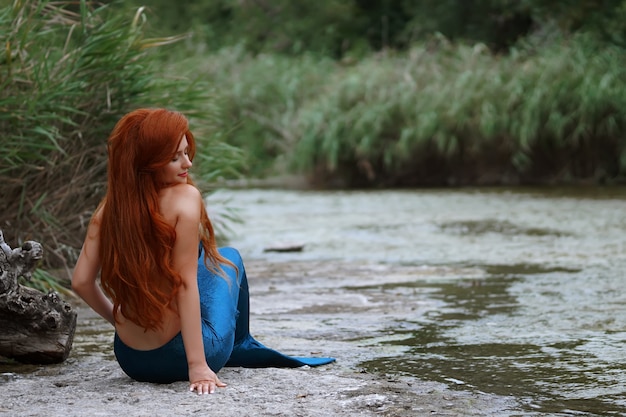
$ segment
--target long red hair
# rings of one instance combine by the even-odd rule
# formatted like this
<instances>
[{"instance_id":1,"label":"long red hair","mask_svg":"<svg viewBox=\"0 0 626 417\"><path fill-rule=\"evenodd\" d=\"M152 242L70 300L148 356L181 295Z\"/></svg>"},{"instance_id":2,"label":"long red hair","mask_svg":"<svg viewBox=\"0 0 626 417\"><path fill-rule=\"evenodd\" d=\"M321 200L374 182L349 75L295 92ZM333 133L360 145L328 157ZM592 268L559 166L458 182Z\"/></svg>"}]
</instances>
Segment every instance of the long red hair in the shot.
<instances>
[{"instance_id":1,"label":"long red hair","mask_svg":"<svg viewBox=\"0 0 626 417\"><path fill-rule=\"evenodd\" d=\"M184 134L188 141L189 158L193 160L196 150L196 144L185 117L180 113L163 109L138 109L124 116L115 126L108 140L108 185L106 195L99 207L101 211L100 235L101 281L103 289L114 303L114 317L119 312L129 320L148 330L157 330L162 326L164 315L167 309L175 310L175 298L182 282L180 275L172 268L172 251L176 238L175 229L166 222L159 210L159 191L164 186L158 179L157 172L171 161ZM205 251L205 263L210 270L220 273L220 263L233 264L219 254L212 225L203 204L199 230L201 243ZM194 185L193 181L188 177L187 182Z\"/></svg>"}]
</instances>

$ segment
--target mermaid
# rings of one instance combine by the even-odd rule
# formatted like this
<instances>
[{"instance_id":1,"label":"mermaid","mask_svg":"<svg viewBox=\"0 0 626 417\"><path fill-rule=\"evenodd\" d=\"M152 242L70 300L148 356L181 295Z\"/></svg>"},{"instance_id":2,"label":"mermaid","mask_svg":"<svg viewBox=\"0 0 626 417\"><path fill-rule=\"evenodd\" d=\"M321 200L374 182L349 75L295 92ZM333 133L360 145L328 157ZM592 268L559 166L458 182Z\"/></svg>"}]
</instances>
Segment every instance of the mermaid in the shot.
<instances>
[{"instance_id":1,"label":"mermaid","mask_svg":"<svg viewBox=\"0 0 626 417\"><path fill-rule=\"evenodd\" d=\"M125 115L115 126L108 140L108 166L107 191L90 220L83 246L72 276L72 288L92 309L115 327L113 346L118 364L128 376L138 381L161 383L189 380L189 389L200 394L214 393L216 388L227 386L216 375L223 366L258 367L283 367L316 366L334 362L334 358L288 356L262 345L249 332L249 296L246 272L240 253L232 247L218 248L213 228L201 194L189 174L196 151L196 144L187 119L181 113L165 109L139 109Z\"/></svg>"}]
</instances>

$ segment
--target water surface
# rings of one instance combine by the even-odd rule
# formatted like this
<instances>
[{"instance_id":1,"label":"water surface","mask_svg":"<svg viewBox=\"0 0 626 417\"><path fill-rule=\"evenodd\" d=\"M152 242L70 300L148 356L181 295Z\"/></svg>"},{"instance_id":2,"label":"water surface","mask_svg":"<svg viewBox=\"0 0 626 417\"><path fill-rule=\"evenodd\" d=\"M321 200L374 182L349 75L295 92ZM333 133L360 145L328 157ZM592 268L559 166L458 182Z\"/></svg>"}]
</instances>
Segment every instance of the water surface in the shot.
<instances>
[{"instance_id":1,"label":"water surface","mask_svg":"<svg viewBox=\"0 0 626 417\"><path fill-rule=\"evenodd\" d=\"M480 189L326 192L306 191L248 190L220 192L210 197L208 201L228 201L245 223L232 225L231 243L247 257L280 262L323 259L402 266L413 265L471 268L482 272L471 276L398 283L398 287L421 289L415 293L435 299L440 307L412 320L411 325L399 322L383 330L396 337L379 343L405 346L404 354L370 359L362 365L370 370L396 373L446 383L455 388L515 397L524 415L626 415L625 385L626 299L623 287L626 258L626 188L615 188L553 189ZM291 243L304 245L303 252L287 253L263 252L268 246ZM389 290L389 283L348 289L363 294Z\"/></svg>"}]
</instances>

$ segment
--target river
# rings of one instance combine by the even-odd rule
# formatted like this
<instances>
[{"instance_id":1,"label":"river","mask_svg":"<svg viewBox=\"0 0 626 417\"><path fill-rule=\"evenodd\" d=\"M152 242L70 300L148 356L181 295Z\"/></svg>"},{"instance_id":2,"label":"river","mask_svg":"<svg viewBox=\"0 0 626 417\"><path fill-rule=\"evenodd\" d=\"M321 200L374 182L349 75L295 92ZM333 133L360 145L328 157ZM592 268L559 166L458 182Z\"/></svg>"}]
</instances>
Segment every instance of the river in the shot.
<instances>
[{"instance_id":1,"label":"river","mask_svg":"<svg viewBox=\"0 0 626 417\"><path fill-rule=\"evenodd\" d=\"M385 331L394 336L378 343L404 347L401 353L372 357L362 363L364 368L440 382L456 389L514 397L524 415L626 415L626 294L623 289L626 264L626 188L531 188L503 189L470 188L379 191L314 191L257 189L220 191L209 197L210 207L230 206L243 223L230 222L230 244L239 248L246 258L279 262L321 260L375 264L397 267L451 268L468 273L378 285L356 286L351 290L368 296L377 291L402 291L433 302L438 308L408 318ZM304 245L301 252L265 252L266 247L283 244ZM216 208L215 218L226 218Z\"/></svg>"}]
</instances>

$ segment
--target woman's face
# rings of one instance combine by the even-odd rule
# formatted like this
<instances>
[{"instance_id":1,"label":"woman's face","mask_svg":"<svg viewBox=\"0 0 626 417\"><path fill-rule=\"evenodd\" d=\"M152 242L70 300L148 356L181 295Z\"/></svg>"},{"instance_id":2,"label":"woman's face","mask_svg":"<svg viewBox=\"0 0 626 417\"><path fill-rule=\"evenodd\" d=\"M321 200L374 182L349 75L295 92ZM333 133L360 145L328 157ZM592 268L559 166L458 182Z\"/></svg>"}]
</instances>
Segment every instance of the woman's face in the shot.
<instances>
[{"instance_id":1,"label":"woman's face","mask_svg":"<svg viewBox=\"0 0 626 417\"><path fill-rule=\"evenodd\" d=\"M159 171L160 178L166 186L169 186L181 183L187 183L188 171L192 164L188 154L188 142L186 136L184 135L175 154L170 162Z\"/></svg>"}]
</instances>

